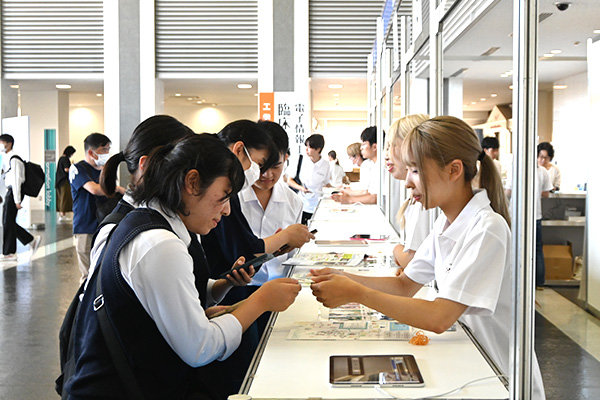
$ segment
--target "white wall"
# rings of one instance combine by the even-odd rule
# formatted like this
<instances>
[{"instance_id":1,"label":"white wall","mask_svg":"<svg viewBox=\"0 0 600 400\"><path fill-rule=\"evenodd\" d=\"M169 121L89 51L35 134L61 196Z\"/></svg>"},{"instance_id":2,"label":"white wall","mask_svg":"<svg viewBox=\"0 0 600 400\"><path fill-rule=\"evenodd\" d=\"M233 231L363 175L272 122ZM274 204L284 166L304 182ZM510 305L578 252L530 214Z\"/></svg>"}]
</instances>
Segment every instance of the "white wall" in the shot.
<instances>
[{"instance_id":1,"label":"white wall","mask_svg":"<svg viewBox=\"0 0 600 400\"><path fill-rule=\"evenodd\" d=\"M588 168L583 167L581 162L586 160L582 156L582 151L597 128L590 124L589 115L589 103L587 87L587 72L561 79L559 83L567 85L567 89L559 90L554 90L553 101L554 106L553 113L553 126L552 141L555 151L554 161L560 169L562 177L561 190L568 192L576 191L576 185L587 182L588 176Z\"/></svg>"},{"instance_id":2,"label":"white wall","mask_svg":"<svg viewBox=\"0 0 600 400\"><path fill-rule=\"evenodd\" d=\"M84 146L83 142L86 136L95 132L104 133L104 108L101 104L94 106L71 106L69 114L69 144L75 148L76 152L71 161L76 162L85 158ZM113 153L118 151L113 145ZM62 153L65 148L61 148L58 152Z\"/></svg>"},{"instance_id":3,"label":"white wall","mask_svg":"<svg viewBox=\"0 0 600 400\"><path fill-rule=\"evenodd\" d=\"M198 133L208 132L209 133L217 133L227 124L236 120L243 119L247 119L255 121L258 119L258 106L218 106L214 107L208 106L183 106L170 104L167 100L165 104L165 114L173 116L189 127L194 131Z\"/></svg>"}]
</instances>

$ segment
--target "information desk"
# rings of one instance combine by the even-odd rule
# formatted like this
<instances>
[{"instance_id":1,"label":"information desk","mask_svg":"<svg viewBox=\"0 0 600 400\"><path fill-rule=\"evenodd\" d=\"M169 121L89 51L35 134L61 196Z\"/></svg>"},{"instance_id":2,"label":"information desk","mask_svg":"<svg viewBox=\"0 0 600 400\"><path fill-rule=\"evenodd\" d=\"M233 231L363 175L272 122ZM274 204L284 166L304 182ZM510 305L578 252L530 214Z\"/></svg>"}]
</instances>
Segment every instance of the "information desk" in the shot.
<instances>
[{"instance_id":1,"label":"information desk","mask_svg":"<svg viewBox=\"0 0 600 400\"><path fill-rule=\"evenodd\" d=\"M464 330L459 325L455 332L449 332L439 335L427 332L431 342L425 346L414 346L405 341L367 341L317 340L303 341L286 339L290 330L297 322L318 321L323 307L313 296L309 287L303 287L294 304L286 311L273 316L249 370L241 390L255 399L357 399L390 398L372 387L337 388L329 384L329 355L414 354L426 384L420 388L387 388L396 397L417 398L443 393L458 387L469 381L496 375L489 363ZM377 206L354 205L354 212L341 211L339 205L327 200L322 200L310 226L317 229L316 239L345 239L357 233L390 235L392 242L371 244L367 247L322 247L311 243L302 248L302 252L312 253L332 251L369 254L384 253L390 254L397 236ZM508 392L501 380L496 377L467 387L459 392L440 398L485 399L508 399ZM357 267L351 272L377 275L392 275L396 270L385 265L368 268ZM306 267L296 267L294 273L300 273L310 270Z\"/></svg>"}]
</instances>

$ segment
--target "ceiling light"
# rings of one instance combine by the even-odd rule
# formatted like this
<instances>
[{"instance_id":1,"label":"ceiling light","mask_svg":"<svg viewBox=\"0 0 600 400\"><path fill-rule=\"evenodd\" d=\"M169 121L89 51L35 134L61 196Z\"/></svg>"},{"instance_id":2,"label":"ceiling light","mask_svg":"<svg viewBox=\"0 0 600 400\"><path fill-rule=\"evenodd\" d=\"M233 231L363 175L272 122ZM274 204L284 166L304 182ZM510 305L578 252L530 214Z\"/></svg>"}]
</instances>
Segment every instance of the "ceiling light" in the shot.
<instances>
[{"instance_id":1,"label":"ceiling light","mask_svg":"<svg viewBox=\"0 0 600 400\"><path fill-rule=\"evenodd\" d=\"M196 101L197 104L203 104L203 101L199 100L200 101Z\"/></svg>"},{"instance_id":2,"label":"ceiling light","mask_svg":"<svg viewBox=\"0 0 600 400\"><path fill-rule=\"evenodd\" d=\"M503 73L499 76L502 78L506 78L510 76L509 75L505 73Z\"/></svg>"},{"instance_id":3,"label":"ceiling light","mask_svg":"<svg viewBox=\"0 0 600 400\"><path fill-rule=\"evenodd\" d=\"M19 87L19 85L17 84L12 84L14 85L10 85L10 88L14 89L18 89Z\"/></svg>"},{"instance_id":4,"label":"ceiling light","mask_svg":"<svg viewBox=\"0 0 600 400\"><path fill-rule=\"evenodd\" d=\"M180 97L181 95L181 93L175 93L176 98L177 97Z\"/></svg>"},{"instance_id":5,"label":"ceiling light","mask_svg":"<svg viewBox=\"0 0 600 400\"><path fill-rule=\"evenodd\" d=\"M343 85L341 84L330 84L329 83L328 88L333 89L342 89L343 87Z\"/></svg>"},{"instance_id":6,"label":"ceiling light","mask_svg":"<svg viewBox=\"0 0 600 400\"><path fill-rule=\"evenodd\" d=\"M470 103L473 105L478 104L476 103L478 102L474 101Z\"/></svg>"},{"instance_id":7,"label":"ceiling light","mask_svg":"<svg viewBox=\"0 0 600 400\"><path fill-rule=\"evenodd\" d=\"M511 90L513 90L513 85L510 85L509 88Z\"/></svg>"},{"instance_id":8,"label":"ceiling light","mask_svg":"<svg viewBox=\"0 0 600 400\"><path fill-rule=\"evenodd\" d=\"M594 29L593 32L595 34L600 34L600 29Z\"/></svg>"},{"instance_id":9,"label":"ceiling light","mask_svg":"<svg viewBox=\"0 0 600 400\"><path fill-rule=\"evenodd\" d=\"M555 54L549 53L545 53L544 52L543 57L548 58L554 57Z\"/></svg>"},{"instance_id":10,"label":"ceiling light","mask_svg":"<svg viewBox=\"0 0 600 400\"><path fill-rule=\"evenodd\" d=\"M513 72L514 71L510 70L505 72L508 76L512 76L513 74Z\"/></svg>"},{"instance_id":11,"label":"ceiling light","mask_svg":"<svg viewBox=\"0 0 600 400\"><path fill-rule=\"evenodd\" d=\"M192 97L188 97L187 99L188 101L192 101L194 99Z\"/></svg>"},{"instance_id":12,"label":"ceiling light","mask_svg":"<svg viewBox=\"0 0 600 400\"><path fill-rule=\"evenodd\" d=\"M237 85L238 89L251 89L252 87L252 85L247 83L240 83L238 84Z\"/></svg>"},{"instance_id":13,"label":"ceiling light","mask_svg":"<svg viewBox=\"0 0 600 400\"><path fill-rule=\"evenodd\" d=\"M212 107L216 107L218 105L216 103L212 103Z\"/></svg>"},{"instance_id":14,"label":"ceiling light","mask_svg":"<svg viewBox=\"0 0 600 400\"><path fill-rule=\"evenodd\" d=\"M338 97L341 96L337 93L333 94L334 97Z\"/></svg>"},{"instance_id":15,"label":"ceiling light","mask_svg":"<svg viewBox=\"0 0 600 400\"><path fill-rule=\"evenodd\" d=\"M258 93L254 93L254 96L258 97L260 95Z\"/></svg>"},{"instance_id":16,"label":"ceiling light","mask_svg":"<svg viewBox=\"0 0 600 400\"><path fill-rule=\"evenodd\" d=\"M497 95L496 93L492 93L491 92L490 97L494 98L498 96Z\"/></svg>"},{"instance_id":17,"label":"ceiling light","mask_svg":"<svg viewBox=\"0 0 600 400\"><path fill-rule=\"evenodd\" d=\"M96 96L98 97L102 97L103 96L102 93L97 93Z\"/></svg>"},{"instance_id":18,"label":"ceiling light","mask_svg":"<svg viewBox=\"0 0 600 400\"><path fill-rule=\"evenodd\" d=\"M553 85L553 89L561 90L564 89L565 89L569 86L562 84L555 84L557 85Z\"/></svg>"},{"instance_id":19,"label":"ceiling light","mask_svg":"<svg viewBox=\"0 0 600 400\"><path fill-rule=\"evenodd\" d=\"M485 101L488 99L484 98L480 98L480 101Z\"/></svg>"},{"instance_id":20,"label":"ceiling light","mask_svg":"<svg viewBox=\"0 0 600 400\"><path fill-rule=\"evenodd\" d=\"M59 89L71 89L71 85L67 84L56 84L56 88Z\"/></svg>"},{"instance_id":21,"label":"ceiling light","mask_svg":"<svg viewBox=\"0 0 600 400\"><path fill-rule=\"evenodd\" d=\"M204 99L199 100L204 103L205 102L207 101Z\"/></svg>"},{"instance_id":22,"label":"ceiling light","mask_svg":"<svg viewBox=\"0 0 600 400\"><path fill-rule=\"evenodd\" d=\"M553 49L555 50L551 50L550 53L554 54L558 54L562 53L562 50L558 49Z\"/></svg>"}]
</instances>

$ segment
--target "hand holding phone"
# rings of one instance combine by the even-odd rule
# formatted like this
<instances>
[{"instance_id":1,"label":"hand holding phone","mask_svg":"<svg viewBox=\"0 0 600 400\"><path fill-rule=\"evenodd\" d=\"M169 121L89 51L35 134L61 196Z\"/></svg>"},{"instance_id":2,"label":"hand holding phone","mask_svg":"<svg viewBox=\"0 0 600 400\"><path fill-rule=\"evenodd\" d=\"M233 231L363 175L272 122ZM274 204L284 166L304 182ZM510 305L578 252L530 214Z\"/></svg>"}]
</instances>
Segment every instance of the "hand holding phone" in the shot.
<instances>
[{"instance_id":1,"label":"hand holding phone","mask_svg":"<svg viewBox=\"0 0 600 400\"><path fill-rule=\"evenodd\" d=\"M284 254L292 250L294 248L289 245L286 244L273 253L274 256L276 257ZM315 234L319 231L316 229L314 229L310 231L311 234Z\"/></svg>"},{"instance_id":2,"label":"hand holding phone","mask_svg":"<svg viewBox=\"0 0 600 400\"><path fill-rule=\"evenodd\" d=\"M231 274L235 271L243 270L247 272L249 271L250 266L253 266L256 274L260 270L261 266L266 262L274 258L274 255L269 253L265 253L245 263L240 266L234 266L228 271L224 273L219 276L220 279L227 279L227 275Z\"/></svg>"}]
</instances>

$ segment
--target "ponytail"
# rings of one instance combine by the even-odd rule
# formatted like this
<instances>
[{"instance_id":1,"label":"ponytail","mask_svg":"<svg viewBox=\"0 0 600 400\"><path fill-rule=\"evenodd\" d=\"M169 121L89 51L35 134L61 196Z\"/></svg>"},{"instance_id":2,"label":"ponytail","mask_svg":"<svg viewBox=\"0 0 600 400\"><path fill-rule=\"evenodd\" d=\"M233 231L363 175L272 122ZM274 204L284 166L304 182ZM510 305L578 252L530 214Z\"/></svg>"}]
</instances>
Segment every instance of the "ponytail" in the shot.
<instances>
[{"instance_id":1,"label":"ponytail","mask_svg":"<svg viewBox=\"0 0 600 400\"><path fill-rule=\"evenodd\" d=\"M483 153L484 155L480 162L479 183L480 188L485 189L491 204L492 209L499 214L505 219L509 226L511 225L511 221L505 194L498 169L491 158L487 154Z\"/></svg>"},{"instance_id":2,"label":"ponytail","mask_svg":"<svg viewBox=\"0 0 600 400\"><path fill-rule=\"evenodd\" d=\"M411 203L412 198L407 198L401 206L397 213L396 218L397 221L400 227L400 229L404 230L406 223L406 221L405 214L408 207Z\"/></svg>"},{"instance_id":3,"label":"ponytail","mask_svg":"<svg viewBox=\"0 0 600 400\"><path fill-rule=\"evenodd\" d=\"M115 195L116 189L117 172L119 164L125 160L124 152L120 152L110 157L102 169L99 180L100 185L103 191L107 197L112 197Z\"/></svg>"}]
</instances>

